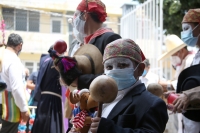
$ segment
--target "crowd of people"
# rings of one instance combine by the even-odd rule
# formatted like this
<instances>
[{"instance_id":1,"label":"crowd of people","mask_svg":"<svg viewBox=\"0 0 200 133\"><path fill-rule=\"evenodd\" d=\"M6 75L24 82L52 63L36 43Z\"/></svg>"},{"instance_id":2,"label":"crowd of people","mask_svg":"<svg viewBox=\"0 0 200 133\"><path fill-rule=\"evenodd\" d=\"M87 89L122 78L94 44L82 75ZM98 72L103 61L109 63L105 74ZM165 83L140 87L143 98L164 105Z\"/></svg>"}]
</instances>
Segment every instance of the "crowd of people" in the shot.
<instances>
[{"instance_id":1,"label":"crowd of people","mask_svg":"<svg viewBox=\"0 0 200 133\"><path fill-rule=\"evenodd\" d=\"M121 36L115 33L110 28L103 26L107 16L106 7L100 0L82 0L77 7L73 18L68 20L73 26L73 31L74 39L71 43L68 48L61 51L61 46L54 43L48 50L49 54L41 54L39 71L29 74L28 69L25 69L18 56L23 48L23 40L20 35L13 33L9 35L7 44L0 47L0 83L5 82L7 86L6 90L1 90L1 102L0 111L2 127L0 133L94 133L164 133L169 118L168 111L174 112L174 124L177 133L200 133L200 72L198 72L200 65L200 50L196 53L188 50L187 46L200 47L200 9L190 9L185 15L182 22L182 27L181 38L175 35L168 35L165 41L167 52L157 58L160 61L170 57L172 66L175 71L174 79L167 80L152 72L150 68L150 62L140 48L140 44L136 44L134 40L121 38ZM91 85L96 78L102 75L105 75L113 80L117 87L116 96L112 102L106 103L102 103L102 110L101 107L90 92ZM30 106L37 106L35 117L31 116ZM173 94L177 97L169 104L168 99ZM106 87L109 80L102 84ZM97 87L101 82L100 80L96 83ZM108 95L114 95L113 91ZM102 97L105 92L99 95Z\"/></svg>"}]
</instances>

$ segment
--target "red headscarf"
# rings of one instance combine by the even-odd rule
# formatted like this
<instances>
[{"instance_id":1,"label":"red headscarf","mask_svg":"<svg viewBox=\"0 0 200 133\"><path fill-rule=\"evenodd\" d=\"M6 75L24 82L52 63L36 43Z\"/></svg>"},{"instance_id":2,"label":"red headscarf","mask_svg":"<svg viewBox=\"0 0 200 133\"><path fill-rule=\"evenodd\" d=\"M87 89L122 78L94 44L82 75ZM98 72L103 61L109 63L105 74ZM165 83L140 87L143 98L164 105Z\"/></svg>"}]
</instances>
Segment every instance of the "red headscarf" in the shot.
<instances>
[{"instance_id":1,"label":"red headscarf","mask_svg":"<svg viewBox=\"0 0 200 133\"><path fill-rule=\"evenodd\" d=\"M82 12L86 11L89 12L97 14L100 21L103 22L105 21L107 16L105 4L100 1L102 0L82 0L80 4L78 5L77 10L81 11Z\"/></svg>"}]
</instances>

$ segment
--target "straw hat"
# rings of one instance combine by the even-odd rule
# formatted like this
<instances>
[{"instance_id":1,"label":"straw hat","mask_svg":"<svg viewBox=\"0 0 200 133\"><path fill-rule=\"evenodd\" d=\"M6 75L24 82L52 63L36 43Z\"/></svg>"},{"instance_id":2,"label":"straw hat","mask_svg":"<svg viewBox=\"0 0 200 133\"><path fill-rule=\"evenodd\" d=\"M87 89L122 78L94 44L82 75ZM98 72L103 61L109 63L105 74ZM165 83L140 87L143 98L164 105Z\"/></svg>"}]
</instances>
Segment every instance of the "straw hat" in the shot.
<instances>
[{"instance_id":1,"label":"straw hat","mask_svg":"<svg viewBox=\"0 0 200 133\"><path fill-rule=\"evenodd\" d=\"M58 56L56 51L55 50L49 51L50 55L54 60L54 63L57 68L56 68L60 73L60 75L65 84L67 84L69 87L73 81L78 77L83 74L102 74L103 72L103 66L102 64L103 58L101 53L97 47L91 44L85 44L79 48L75 53L73 57L65 56Z\"/></svg>"},{"instance_id":2,"label":"straw hat","mask_svg":"<svg viewBox=\"0 0 200 133\"><path fill-rule=\"evenodd\" d=\"M173 55L173 54L177 52L183 48L187 46L178 36L174 35L171 35L167 36L167 37L165 41L165 43L167 50L167 52L166 52L159 57L158 60L159 61L163 59Z\"/></svg>"},{"instance_id":3,"label":"straw hat","mask_svg":"<svg viewBox=\"0 0 200 133\"><path fill-rule=\"evenodd\" d=\"M79 48L75 53L74 56L77 62L78 69L84 74L102 74L103 72L103 68L102 61L103 63L103 58L101 53L97 47L91 44L85 44Z\"/></svg>"}]
</instances>

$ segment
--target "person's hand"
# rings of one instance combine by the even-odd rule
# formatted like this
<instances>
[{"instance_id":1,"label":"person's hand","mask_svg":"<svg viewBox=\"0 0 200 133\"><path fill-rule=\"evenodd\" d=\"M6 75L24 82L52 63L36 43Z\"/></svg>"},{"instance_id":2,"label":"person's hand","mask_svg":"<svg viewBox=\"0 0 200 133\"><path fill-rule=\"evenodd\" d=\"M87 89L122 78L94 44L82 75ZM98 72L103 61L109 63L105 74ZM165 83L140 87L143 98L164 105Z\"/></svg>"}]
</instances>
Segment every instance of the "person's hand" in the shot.
<instances>
[{"instance_id":1,"label":"person's hand","mask_svg":"<svg viewBox=\"0 0 200 133\"><path fill-rule=\"evenodd\" d=\"M92 120L91 129L90 129L92 133L96 133L99 125L99 123L101 119L102 118L96 117L92 118Z\"/></svg>"},{"instance_id":2,"label":"person's hand","mask_svg":"<svg viewBox=\"0 0 200 133\"><path fill-rule=\"evenodd\" d=\"M166 98L170 95L168 94L174 93L175 94L177 92L173 91L168 91L163 93L165 98L168 99Z\"/></svg>"},{"instance_id":3,"label":"person's hand","mask_svg":"<svg viewBox=\"0 0 200 133\"><path fill-rule=\"evenodd\" d=\"M25 123L27 123L30 117L30 115L28 111L26 112L21 112L21 121Z\"/></svg>"},{"instance_id":4,"label":"person's hand","mask_svg":"<svg viewBox=\"0 0 200 133\"><path fill-rule=\"evenodd\" d=\"M189 104L189 100L187 96L188 95L183 94L179 94L179 96L173 103L174 107L173 112L176 113L176 112L180 113L184 111L185 111Z\"/></svg>"}]
</instances>

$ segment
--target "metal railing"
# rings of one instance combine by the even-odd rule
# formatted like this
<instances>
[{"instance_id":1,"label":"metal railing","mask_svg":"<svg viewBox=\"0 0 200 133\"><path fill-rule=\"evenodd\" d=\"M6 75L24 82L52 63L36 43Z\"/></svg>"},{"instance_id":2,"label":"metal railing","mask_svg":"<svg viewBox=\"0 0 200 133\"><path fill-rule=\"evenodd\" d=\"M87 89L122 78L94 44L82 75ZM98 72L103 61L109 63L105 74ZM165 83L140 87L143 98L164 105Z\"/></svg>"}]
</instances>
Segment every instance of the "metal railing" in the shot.
<instances>
[{"instance_id":1,"label":"metal railing","mask_svg":"<svg viewBox=\"0 0 200 133\"><path fill-rule=\"evenodd\" d=\"M151 65L152 70L157 74L167 79L171 79L172 78L172 74L171 67L169 63L158 62L157 58L162 54L164 33L163 30L163 9L162 11L163 5L163 0L148 0L142 4L139 5L134 9L125 15L121 18L121 26L120 30L121 32L121 36L124 38L129 38L135 41L140 47L145 55L149 60Z\"/></svg>"}]
</instances>

